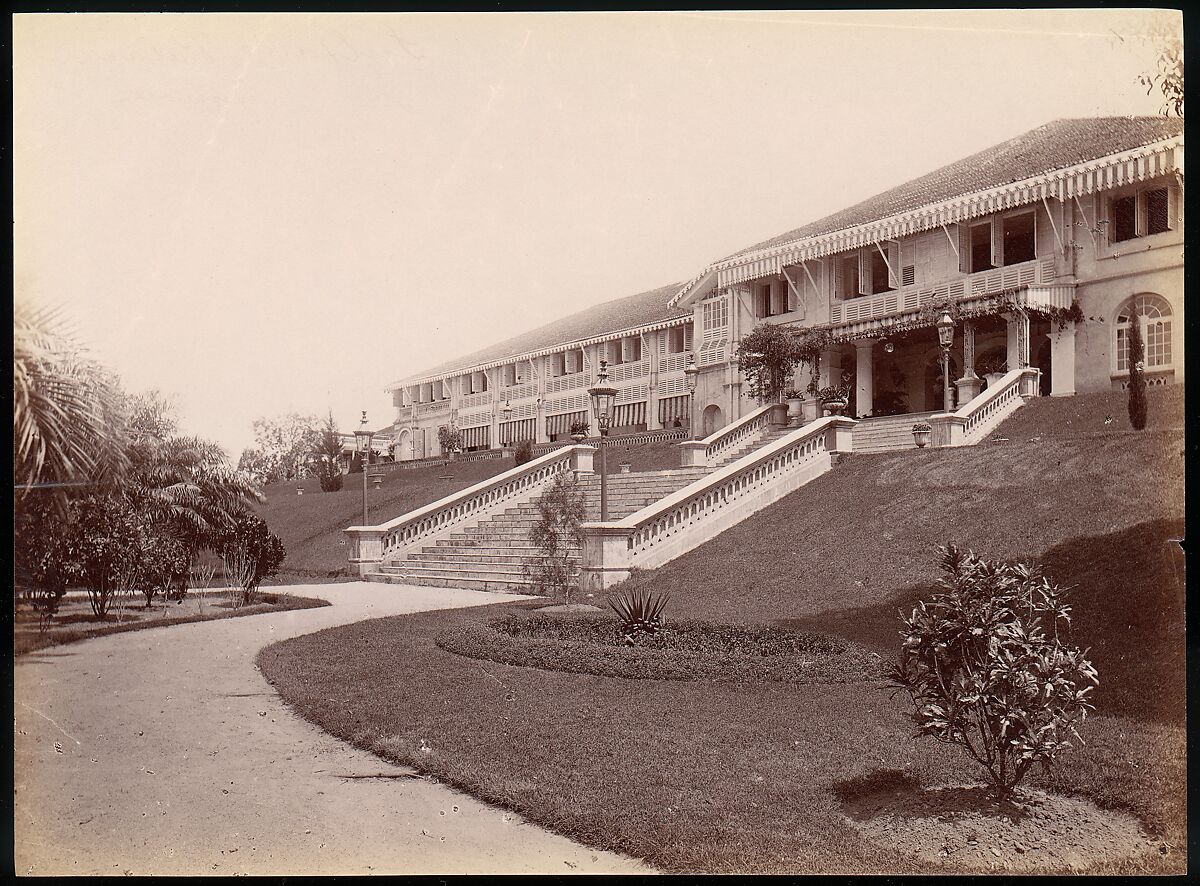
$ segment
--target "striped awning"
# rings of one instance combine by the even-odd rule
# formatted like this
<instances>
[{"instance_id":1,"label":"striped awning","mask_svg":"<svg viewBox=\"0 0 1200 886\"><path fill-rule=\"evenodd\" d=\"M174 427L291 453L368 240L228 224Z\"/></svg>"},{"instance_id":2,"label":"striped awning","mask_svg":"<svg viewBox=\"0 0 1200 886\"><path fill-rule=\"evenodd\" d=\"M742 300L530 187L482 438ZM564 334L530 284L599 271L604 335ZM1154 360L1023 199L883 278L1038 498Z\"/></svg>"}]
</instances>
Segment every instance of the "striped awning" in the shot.
<instances>
[{"instance_id":1,"label":"striped awning","mask_svg":"<svg viewBox=\"0 0 1200 886\"><path fill-rule=\"evenodd\" d=\"M612 427L622 427L645 424L645 401L616 405Z\"/></svg>"},{"instance_id":2,"label":"striped awning","mask_svg":"<svg viewBox=\"0 0 1200 886\"><path fill-rule=\"evenodd\" d=\"M531 441L535 440L535 418L528 418L499 424L499 432L500 442L505 445L526 439Z\"/></svg>"},{"instance_id":3,"label":"striped awning","mask_svg":"<svg viewBox=\"0 0 1200 886\"><path fill-rule=\"evenodd\" d=\"M546 416L546 429L549 436L568 434L573 423L577 421L588 422L587 410Z\"/></svg>"},{"instance_id":4,"label":"striped awning","mask_svg":"<svg viewBox=\"0 0 1200 886\"><path fill-rule=\"evenodd\" d=\"M688 424L689 395L662 398L658 401L659 415L659 420L664 428L671 427L677 418L684 425Z\"/></svg>"},{"instance_id":5,"label":"striped awning","mask_svg":"<svg viewBox=\"0 0 1200 886\"><path fill-rule=\"evenodd\" d=\"M490 427L486 425L475 427L462 429L462 448L466 449L478 447L487 447L489 444L489 437Z\"/></svg>"}]
</instances>

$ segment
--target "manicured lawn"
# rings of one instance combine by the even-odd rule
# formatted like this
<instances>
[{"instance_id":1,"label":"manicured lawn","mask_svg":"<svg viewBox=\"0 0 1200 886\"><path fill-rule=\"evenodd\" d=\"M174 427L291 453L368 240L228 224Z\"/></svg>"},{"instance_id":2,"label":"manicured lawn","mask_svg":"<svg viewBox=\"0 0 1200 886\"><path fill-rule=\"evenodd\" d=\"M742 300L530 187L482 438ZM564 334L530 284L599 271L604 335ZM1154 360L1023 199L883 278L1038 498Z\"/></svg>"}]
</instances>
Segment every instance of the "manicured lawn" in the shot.
<instances>
[{"instance_id":1,"label":"manicured lawn","mask_svg":"<svg viewBox=\"0 0 1200 886\"><path fill-rule=\"evenodd\" d=\"M94 637L164 626L260 614L270 612L321 607L330 605L326 600L260 590L256 602L248 606L233 608L226 593L214 591L199 593L192 591L181 601L164 603L157 598L150 609L144 609L144 598L138 595L123 607L114 606L103 621L95 616L86 597L69 596L62 601L58 611L45 631L41 630L37 614L21 600L15 606L14 653L20 655L40 649L67 644Z\"/></svg>"},{"instance_id":2,"label":"manicured lawn","mask_svg":"<svg viewBox=\"0 0 1200 886\"><path fill-rule=\"evenodd\" d=\"M263 491L267 499L258 512L284 544L287 555L279 573L289 579L306 577L323 579L350 574L344 529L362 521L362 475L346 475L341 491L323 494L316 478L267 485ZM368 483L369 516L372 523L384 522L513 468L513 459L492 459L391 471L386 474L379 489ZM617 439L608 450L609 469L615 473L620 462L629 461L634 472L679 468L679 457L676 442L623 445ZM297 485L305 492L296 494Z\"/></svg>"},{"instance_id":3,"label":"manicured lawn","mask_svg":"<svg viewBox=\"0 0 1200 886\"><path fill-rule=\"evenodd\" d=\"M455 656L435 644L445 631L507 611L512 604L364 622L290 640L262 651L259 665L290 705L326 729L382 756L408 764L589 844L623 851L673 872L908 873L937 871L862 838L843 818L843 803L881 773L904 771L928 786L972 781L975 772L953 749L914 740L905 702L877 682L803 685L634 680L512 666ZM1183 536L1183 434L1165 430L1132 433L1090 421L1067 425L1041 400L1000 429L1009 441L960 450L853 456L824 476L682 558L633 581L672 594L667 616L778 626L845 636L891 657L896 653L897 611L922 595L937 576L935 545L951 540L993 557L1037 557L1057 582L1074 587L1074 641L1091 649L1101 680L1096 713L1082 731L1087 745L1067 752L1060 769L1033 782L1131 812L1161 838L1163 851L1094 873L1182 873L1186 864L1183 557L1170 539ZM1039 443L1012 431L1018 417Z\"/></svg>"}]
</instances>

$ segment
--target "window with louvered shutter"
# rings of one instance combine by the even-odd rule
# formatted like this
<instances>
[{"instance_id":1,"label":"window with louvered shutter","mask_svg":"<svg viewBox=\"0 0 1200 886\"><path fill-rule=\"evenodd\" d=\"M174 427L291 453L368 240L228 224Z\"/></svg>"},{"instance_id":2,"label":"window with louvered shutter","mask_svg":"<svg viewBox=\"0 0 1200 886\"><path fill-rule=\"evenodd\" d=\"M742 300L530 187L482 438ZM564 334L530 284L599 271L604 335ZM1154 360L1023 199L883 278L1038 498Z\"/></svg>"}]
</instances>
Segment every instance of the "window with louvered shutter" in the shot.
<instances>
[{"instance_id":1,"label":"window with louvered shutter","mask_svg":"<svg viewBox=\"0 0 1200 886\"><path fill-rule=\"evenodd\" d=\"M1167 188L1157 188L1144 192L1145 230L1147 234L1161 233L1170 229L1170 204Z\"/></svg>"},{"instance_id":2,"label":"window with louvered shutter","mask_svg":"<svg viewBox=\"0 0 1200 886\"><path fill-rule=\"evenodd\" d=\"M901 269L901 286L910 286L915 284L915 265L907 265Z\"/></svg>"}]
</instances>

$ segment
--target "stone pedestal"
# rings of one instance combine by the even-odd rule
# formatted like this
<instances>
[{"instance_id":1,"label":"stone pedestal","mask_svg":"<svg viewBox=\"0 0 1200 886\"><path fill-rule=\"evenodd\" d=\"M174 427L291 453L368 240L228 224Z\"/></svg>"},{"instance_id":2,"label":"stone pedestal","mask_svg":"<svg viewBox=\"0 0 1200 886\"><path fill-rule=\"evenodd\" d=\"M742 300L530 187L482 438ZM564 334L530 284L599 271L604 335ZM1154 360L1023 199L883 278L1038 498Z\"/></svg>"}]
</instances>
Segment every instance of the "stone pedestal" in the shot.
<instances>
[{"instance_id":1,"label":"stone pedestal","mask_svg":"<svg viewBox=\"0 0 1200 886\"><path fill-rule=\"evenodd\" d=\"M983 380L973 372L970 372L954 382L958 392L957 403L964 406L981 393L983 386Z\"/></svg>"}]
</instances>

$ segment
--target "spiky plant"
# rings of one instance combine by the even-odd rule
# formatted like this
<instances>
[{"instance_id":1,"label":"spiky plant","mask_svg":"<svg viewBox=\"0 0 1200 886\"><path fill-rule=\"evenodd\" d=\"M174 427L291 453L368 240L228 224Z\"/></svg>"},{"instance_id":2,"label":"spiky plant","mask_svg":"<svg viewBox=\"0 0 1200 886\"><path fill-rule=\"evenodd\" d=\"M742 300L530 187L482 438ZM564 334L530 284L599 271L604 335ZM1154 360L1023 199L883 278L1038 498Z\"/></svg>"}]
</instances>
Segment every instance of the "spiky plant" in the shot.
<instances>
[{"instance_id":1,"label":"spiky plant","mask_svg":"<svg viewBox=\"0 0 1200 886\"><path fill-rule=\"evenodd\" d=\"M632 646L641 634L655 634L662 626L662 614L669 599L669 595L663 594L656 595L648 591L637 589L632 589L621 593L608 600L610 606L621 620L625 645Z\"/></svg>"}]
</instances>

